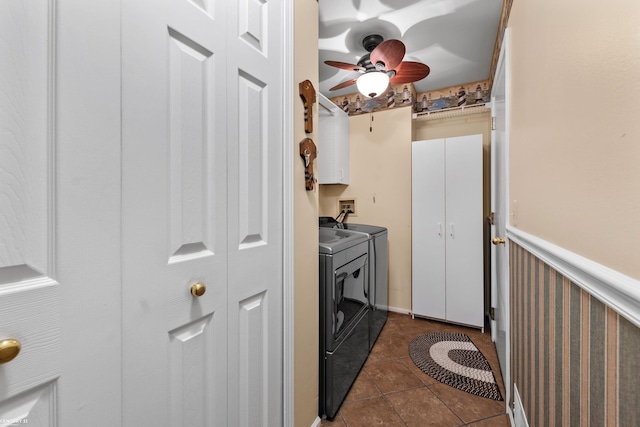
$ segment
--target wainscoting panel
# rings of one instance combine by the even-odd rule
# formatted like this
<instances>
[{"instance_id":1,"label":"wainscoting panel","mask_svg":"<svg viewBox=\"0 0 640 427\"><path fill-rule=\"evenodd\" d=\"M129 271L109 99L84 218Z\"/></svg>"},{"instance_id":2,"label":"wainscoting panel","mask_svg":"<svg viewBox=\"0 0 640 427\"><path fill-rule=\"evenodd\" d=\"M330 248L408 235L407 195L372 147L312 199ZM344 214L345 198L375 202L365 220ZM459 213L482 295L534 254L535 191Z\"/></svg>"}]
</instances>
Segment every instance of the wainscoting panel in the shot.
<instances>
[{"instance_id":1,"label":"wainscoting panel","mask_svg":"<svg viewBox=\"0 0 640 427\"><path fill-rule=\"evenodd\" d=\"M511 361L513 382L517 387L530 426L640 426L640 329L608 306L512 240L510 244L511 284Z\"/></svg>"}]
</instances>

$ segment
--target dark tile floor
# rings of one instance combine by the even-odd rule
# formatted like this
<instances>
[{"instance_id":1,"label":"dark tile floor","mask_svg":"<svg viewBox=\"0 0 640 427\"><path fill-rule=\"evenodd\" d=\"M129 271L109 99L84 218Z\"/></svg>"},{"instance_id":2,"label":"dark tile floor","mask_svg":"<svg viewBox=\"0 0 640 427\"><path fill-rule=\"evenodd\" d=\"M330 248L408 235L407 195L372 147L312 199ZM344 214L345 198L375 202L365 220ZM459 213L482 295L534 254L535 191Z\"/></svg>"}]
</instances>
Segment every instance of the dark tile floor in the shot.
<instances>
[{"instance_id":1,"label":"dark tile floor","mask_svg":"<svg viewBox=\"0 0 640 427\"><path fill-rule=\"evenodd\" d=\"M488 332L483 333L479 330L417 318L397 313L389 313L389 317L364 366L346 398L338 414L333 421L322 420L322 426L342 427L381 426L388 427L465 426L506 427L510 425L504 402L476 396L443 384L428 376L415 366L408 353L409 342L414 338L425 333L438 331L466 333L492 366L503 397L505 396L495 347Z\"/></svg>"}]
</instances>

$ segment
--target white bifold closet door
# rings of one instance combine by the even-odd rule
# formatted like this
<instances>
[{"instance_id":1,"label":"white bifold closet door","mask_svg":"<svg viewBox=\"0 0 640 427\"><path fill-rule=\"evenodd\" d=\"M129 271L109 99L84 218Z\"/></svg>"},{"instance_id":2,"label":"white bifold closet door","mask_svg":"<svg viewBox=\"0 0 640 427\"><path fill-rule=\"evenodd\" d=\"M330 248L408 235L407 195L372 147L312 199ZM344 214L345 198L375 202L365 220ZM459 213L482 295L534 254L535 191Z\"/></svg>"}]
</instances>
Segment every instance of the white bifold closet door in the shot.
<instances>
[{"instance_id":1,"label":"white bifold closet door","mask_svg":"<svg viewBox=\"0 0 640 427\"><path fill-rule=\"evenodd\" d=\"M460 137L412 142L412 273L413 281L412 296L413 314L458 323L482 327L484 299L483 273L482 146L482 135L472 135Z\"/></svg>"},{"instance_id":2,"label":"white bifold closet door","mask_svg":"<svg viewBox=\"0 0 640 427\"><path fill-rule=\"evenodd\" d=\"M283 307L282 303L283 205L283 29L285 2L158 0L129 0L122 3L122 100L123 106L122 139L123 363L123 426L207 427L212 426L283 426Z\"/></svg>"}]
</instances>

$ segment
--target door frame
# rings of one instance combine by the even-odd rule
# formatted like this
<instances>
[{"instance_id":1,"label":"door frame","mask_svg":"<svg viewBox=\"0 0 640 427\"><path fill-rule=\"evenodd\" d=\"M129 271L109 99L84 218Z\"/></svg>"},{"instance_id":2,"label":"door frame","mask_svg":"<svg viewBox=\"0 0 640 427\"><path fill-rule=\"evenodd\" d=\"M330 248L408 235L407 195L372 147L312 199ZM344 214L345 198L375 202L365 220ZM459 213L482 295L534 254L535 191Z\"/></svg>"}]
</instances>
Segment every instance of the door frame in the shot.
<instances>
[{"instance_id":1,"label":"door frame","mask_svg":"<svg viewBox=\"0 0 640 427\"><path fill-rule=\"evenodd\" d=\"M294 282L294 159L295 155L294 132L294 57L294 15L293 0L285 0L283 7L284 16L283 35L284 46L283 57L283 108L284 112L283 123L283 138L284 142L283 157L283 267L283 371L283 422L285 427L294 427L294 421Z\"/></svg>"}]
</instances>

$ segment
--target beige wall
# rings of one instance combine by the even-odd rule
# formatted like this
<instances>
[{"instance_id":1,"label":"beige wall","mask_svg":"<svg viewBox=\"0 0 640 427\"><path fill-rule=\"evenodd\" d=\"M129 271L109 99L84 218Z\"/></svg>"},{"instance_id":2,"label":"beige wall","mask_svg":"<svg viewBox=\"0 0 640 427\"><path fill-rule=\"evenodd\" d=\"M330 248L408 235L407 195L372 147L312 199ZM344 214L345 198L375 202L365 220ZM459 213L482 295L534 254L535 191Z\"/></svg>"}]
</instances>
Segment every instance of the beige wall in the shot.
<instances>
[{"instance_id":1,"label":"beige wall","mask_svg":"<svg viewBox=\"0 0 640 427\"><path fill-rule=\"evenodd\" d=\"M615 0L608 2L568 0L559 3L555 0L521 0L514 2L509 22L511 34L512 109L510 150L510 198L513 224L525 231L640 280L640 104L640 3L636 0Z\"/></svg>"},{"instance_id":2,"label":"beige wall","mask_svg":"<svg viewBox=\"0 0 640 427\"><path fill-rule=\"evenodd\" d=\"M357 217L349 216L347 222L380 225L389 228L389 304L393 308L411 312L411 141L477 134L483 134L484 148L485 215L490 211L490 131L489 113L455 118L424 121L411 121L411 109L402 108L374 113L373 132L369 132L370 114L350 117L350 154L351 180L350 185L322 185L320 191L320 214L334 217L338 215L337 200L356 198Z\"/></svg>"},{"instance_id":3,"label":"beige wall","mask_svg":"<svg viewBox=\"0 0 640 427\"><path fill-rule=\"evenodd\" d=\"M399 108L374 113L373 132L369 132L371 115L367 114L350 117L350 185L322 185L320 191L320 214L334 217L338 215L337 204L338 198L356 198L357 217L348 217L347 222L379 225L389 228L389 303L391 307L409 312L411 308L411 108Z\"/></svg>"},{"instance_id":4,"label":"beige wall","mask_svg":"<svg viewBox=\"0 0 640 427\"><path fill-rule=\"evenodd\" d=\"M304 134L304 112L297 85L308 78L318 89L318 3L314 0L295 0L294 6L295 34L294 56L295 60L294 117L294 203L294 281L294 426L299 427L310 427L318 416L318 388L319 374L318 359L319 346L318 337L319 333L318 276L318 230L317 226L318 208L318 191L306 191L304 183L304 168L299 154L298 143L306 137L316 139L316 134ZM314 129L317 129L317 103L314 110Z\"/></svg>"}]
</instances>

